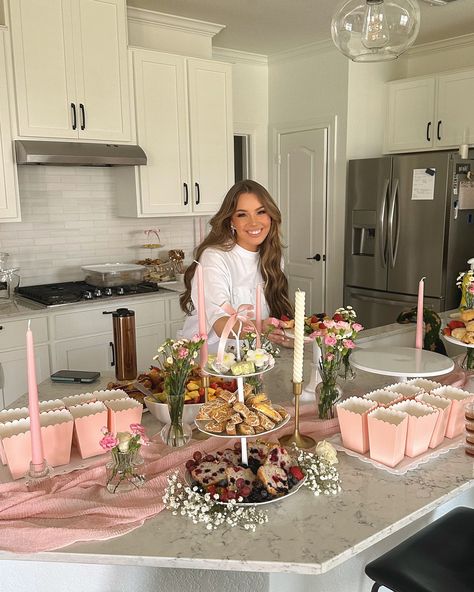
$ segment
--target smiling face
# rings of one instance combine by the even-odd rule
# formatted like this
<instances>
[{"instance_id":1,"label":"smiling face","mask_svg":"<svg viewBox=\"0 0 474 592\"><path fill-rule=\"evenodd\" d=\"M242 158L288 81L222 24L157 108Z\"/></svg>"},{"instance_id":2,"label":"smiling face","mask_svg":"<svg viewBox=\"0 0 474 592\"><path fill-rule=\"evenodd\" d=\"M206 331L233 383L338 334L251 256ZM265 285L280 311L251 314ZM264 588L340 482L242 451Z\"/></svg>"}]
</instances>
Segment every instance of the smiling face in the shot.
<instances>
[{"instance_id":1,"label":"smiling face","mask_svg":"<svg viewBox=\"0 0 474 592\"><path fill-rule=\"evenodd\" d=\"M265 209L257 195L253 193L242 193L238 199L237 206L235 211L231 218L231 223L235 230L236 243L246 250L256 252L267 236L270 230L272 219Z\"/></svg>"}]
</instances>

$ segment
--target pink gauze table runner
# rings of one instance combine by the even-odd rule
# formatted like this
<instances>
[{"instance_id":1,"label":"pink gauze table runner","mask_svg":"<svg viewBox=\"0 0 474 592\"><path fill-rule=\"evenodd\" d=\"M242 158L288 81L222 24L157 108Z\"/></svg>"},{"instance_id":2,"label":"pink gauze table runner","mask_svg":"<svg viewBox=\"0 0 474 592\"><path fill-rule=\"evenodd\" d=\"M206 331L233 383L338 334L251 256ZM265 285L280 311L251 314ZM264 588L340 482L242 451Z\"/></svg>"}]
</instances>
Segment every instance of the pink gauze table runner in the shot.
<instances>
[{"instance_id":1,"label":"pink gauze table runner","mask_svg":"<svg viewBox=\"0 0 474 592\"><path fill-rule=\"evenodd\" d=\"M141 489L121 494L110 494L105 487L106 478L105 467L110 455L103 456L94 464L88 468L53 477L48 491L29 492L24 483L14 482L0 485L0 550L18 553L31 553L62 548L73 543L107 539L122 535L140 526L148 519L158 514L164 507L162 499L168 475L178 469L183 473L185 463L197 449L211 453L233 445L236 440L226 441L216 438L201 441L193 441L184 448L170 449L157 440L142 449L142 455L145 460L146 483ZM320 440L335 433L339 428L312 419L316 416L315 404L302 405L300 430ZM293 430L293 421L275 434L275 438Z\"/></svg>"}]
</instances>

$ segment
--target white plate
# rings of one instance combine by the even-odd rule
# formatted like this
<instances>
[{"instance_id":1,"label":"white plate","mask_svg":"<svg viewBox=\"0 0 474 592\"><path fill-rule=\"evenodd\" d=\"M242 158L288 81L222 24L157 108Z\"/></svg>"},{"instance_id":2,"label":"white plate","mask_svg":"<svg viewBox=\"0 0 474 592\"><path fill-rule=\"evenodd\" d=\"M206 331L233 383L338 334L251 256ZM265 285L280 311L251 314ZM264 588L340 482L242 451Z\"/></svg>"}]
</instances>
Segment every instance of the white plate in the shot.
<instances>
[{"instance_id":1,"label":"white plate","mask_svg":"<svg viewBox=\"0 0 474 592\"><path fill-rule=\"evenodd\" d=\"M474 348L474 344L468 344L461 341L451 336L446 335L441 332L442 337L447 341L456 345L467 348Z\"/></svg>"},{"instance_id":2,"label":"white plate","mask_svg":"<svg viewBox=\"0 0 474 592\"><path fill-rule=\"evenodd\" d=\"M286 494L282 496L274 498L270 500L259 502L236 502L234 506L239 507L259 506L267 505L284 500L298 491L306 481L306 476ZM192 482L190 474L186 469L185 474L185 481L187 485L191 486ZM218 505L227 505L228 502L215 501Z\"/></svg>"},{"instance_id":3,"label":"white plate","mask_svg":"<svg viewBox=\"0 0 474 592\"><path fill-rule=\"evenodd\" d=\"M394 467L390 467L380 462L371 459L368 453L362 454L346 448L342 444L341 434L337 434L327 439L337 450L345 452L347 455L355 457L378 468L393 474L402 475L439 456L449 451L457 448L463 445L465 438L464 434L452 439L447 438L435 449L430 448L425 452L413 458L405 456L401 462Z\"/></svg>"},{"instance_id":4,"label":"white plate","mask_svg":"<svg viewBox=\"0 0 474 592\"><path fill-rule=\"evenodd\" d=\"M243 435L239 434L235 435L229 435L225 433L216 433L208 431L204 428L205 424L212 420L209 419L201 420L195 420L195 423L199 430L200 431L210 436L229 439L232 438L243 438L247 439L251 438L260 437L280 429L288 423L292 416L288 415L287 417L283 419L280 423L270 430L265 431L257 434Z\"/></svg>"},{"instance_id":5,"label":"white plate","mask_svg":"<svg viewBox=\"0 0 474 592\"><path fill-rule=\"evenodd\" d=\"M207 365L204 371L208 374L216 377L231 378L235 379L240 378L244 378L258 376L274 368L274 364L268 367L263 370L259 370L258 372L238 375L234 375L230 372L226 374L218 373Z\"/></svg>"}]
</instances>

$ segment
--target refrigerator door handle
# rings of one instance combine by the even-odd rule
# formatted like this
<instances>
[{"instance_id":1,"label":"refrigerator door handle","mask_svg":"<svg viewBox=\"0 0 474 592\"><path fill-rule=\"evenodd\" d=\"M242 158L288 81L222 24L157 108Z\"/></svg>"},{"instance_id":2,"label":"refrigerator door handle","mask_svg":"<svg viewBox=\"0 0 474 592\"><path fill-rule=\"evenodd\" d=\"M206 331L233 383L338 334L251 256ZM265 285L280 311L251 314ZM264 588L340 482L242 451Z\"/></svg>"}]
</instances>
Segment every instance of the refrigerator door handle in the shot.
<instances>
[{"instance_id":1,"label":"refrigerator door handle","mask_svg":"<svg viewBox=\"0 0 474 592\"><path fill-rule=\"evenodd\" d=\"M399 242L400 228L400 213L398 189L399 185L399 180L395 178L389 207L388 224L388 240L390 260L390 266L392 269L395 265L397 256ZM394 225L395 209L396 207L397 219L396 229L394 234Z\"/></svg>"},{"instance_id":2,"label":"refrigerator door handle","mask_svg":"<svg viewBox=\"0 0 474 592\"><path fill-rule=\"evenodd\" d=\"M354 294L355 299L359 300L363 302L371 302L380 304L384 304L396 306L400 306L400 304L405 304L409 305L411 303L409 302L393 300L388 299L362 295L360 294Z\"/></svg>"},{"instance_id":3,"label":"refrigerator door handle","mask_svg":"<svg viewBox=\"0 0 474 592\"><path fill-rule=\"evenodd\" d=\"M382 202L381 206L379 219L380 233L380 238L379 242L380 254L382 262L382 267L385 268L387 267L387 260L386 256L387 244L387 239L385 225L385 213L387 201L389 184L389 178L387 178L384 183L382 194Z\"/></svg>"}]
</instances>

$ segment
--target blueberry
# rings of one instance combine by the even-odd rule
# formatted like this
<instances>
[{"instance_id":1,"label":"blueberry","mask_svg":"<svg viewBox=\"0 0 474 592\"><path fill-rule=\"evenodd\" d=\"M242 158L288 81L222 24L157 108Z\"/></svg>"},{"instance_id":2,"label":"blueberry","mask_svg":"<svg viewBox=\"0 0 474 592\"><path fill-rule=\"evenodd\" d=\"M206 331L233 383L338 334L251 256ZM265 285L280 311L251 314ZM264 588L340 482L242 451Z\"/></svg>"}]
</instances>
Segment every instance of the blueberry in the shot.
<instances>
[{"instance_id":1,"label":"blueberry","mask_svg":"<svg viewBox=\"0 0 474 592\"><path fill-rule=\"evenodd\" d=\"M227 480L224 479L224 480L219 481L218 485L221 487L226 487L227 485Z\"/></svg>"}]
</instances>

